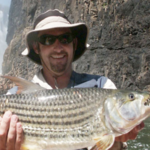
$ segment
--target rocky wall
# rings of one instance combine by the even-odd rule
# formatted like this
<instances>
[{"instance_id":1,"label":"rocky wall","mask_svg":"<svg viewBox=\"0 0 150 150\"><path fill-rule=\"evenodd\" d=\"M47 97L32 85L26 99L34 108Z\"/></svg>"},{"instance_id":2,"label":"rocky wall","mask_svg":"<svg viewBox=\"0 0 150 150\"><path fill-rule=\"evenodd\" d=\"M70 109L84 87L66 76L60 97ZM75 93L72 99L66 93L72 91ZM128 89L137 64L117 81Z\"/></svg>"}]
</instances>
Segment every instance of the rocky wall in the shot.
<instances>
[{"instance_id":1,"label":"rocky wall","mask_svg":"<svg viewBox=\"0 0 150 150\"><path fill-rule=\"evenodd\" d=\"M73 68L78 72L83 72L103 75L108 77L115 83L118 88L123 88L139 90L150 90L150 82L149 78L150 72L149 68L150 64L150 0L37 0L12 0L10 9L7 42L9 45L5 52L3 64L3 74L9 74L25 78L31 80L35 73L40 67L29 60L28 58L21 56L21 52L25 49L25 35L32 27L34 20L40 13L50 9L59 9L65 12L71 21L72 22L85 22L88 26L90 30L88 42L90 46L83 56L80 59L73 63ZM1 84L1 88L5 83L3 78Z\"/></svg>"}]
</instances>

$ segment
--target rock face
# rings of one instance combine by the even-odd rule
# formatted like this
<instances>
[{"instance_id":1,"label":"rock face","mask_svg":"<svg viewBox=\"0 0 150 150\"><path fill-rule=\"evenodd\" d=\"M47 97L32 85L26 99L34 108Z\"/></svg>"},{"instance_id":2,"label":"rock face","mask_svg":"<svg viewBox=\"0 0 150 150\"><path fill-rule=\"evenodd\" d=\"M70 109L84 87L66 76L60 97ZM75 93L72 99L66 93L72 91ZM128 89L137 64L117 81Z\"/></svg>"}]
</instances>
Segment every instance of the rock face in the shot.
<instances>
[{"instance_id":1,"label":"rock face","mask_svg":"<svg viewBox=\"0 0 150 150\"><path fill-rule=\"evenodd\" d=\"M88 42L90 46L83 56L73 64L73 68L78 72L83 72L102 75L109 77L114 82L118 88L123 88L139 90L150 90L150 79L149 81L150 71L149 67L150 65L150 0L37 0L12 0L10 9L7 42L9 45L5 52L3 64L3 74L9 74L25 78L31 80L35 73L40 67L29 60L28 58L21 56L21 52L25 49L25 35L32 27L34 20L40 13L50 9L59 9L65 12L71 21L72 22L85 22L90 29ZM7 83L3 81L3 83Z\"/></svg>"}]
</instances>

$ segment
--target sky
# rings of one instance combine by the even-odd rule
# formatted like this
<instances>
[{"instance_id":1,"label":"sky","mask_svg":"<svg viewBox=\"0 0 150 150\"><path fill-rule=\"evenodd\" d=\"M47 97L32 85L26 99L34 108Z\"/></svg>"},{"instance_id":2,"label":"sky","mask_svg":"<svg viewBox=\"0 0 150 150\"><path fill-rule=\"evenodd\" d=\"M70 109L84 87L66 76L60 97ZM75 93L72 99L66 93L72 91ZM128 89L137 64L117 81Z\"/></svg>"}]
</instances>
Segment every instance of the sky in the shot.
<instances>
[{"instance_id":1,"label":"sky","mask_svg":"<svg viewBox=\"0 0 150 150\"><path fill-rule=\"evenodd\" d=\"M10 6L11 0L0 0L0 3L1 5Z\"/></svg>"},{"instance_id":2,"label":"sky","mask_svg":"<svg viewBox=\"0 0 150 150\"><path fill-rule=\"evenodd\" d=\"M7 30L7 26L6 24L8 19L5 17L7 16L6 12L8 13L8 12L3 10L4 9L9 8L10 6L11 0L0 0L0 6L6 6L4 7L0 7L1 8L0 11L0 47L1 45L0 52L0 74L2 73L2 69L1 71L3 59L3 55L7 47L6 38Z\"/></svg>"}]
</instances>

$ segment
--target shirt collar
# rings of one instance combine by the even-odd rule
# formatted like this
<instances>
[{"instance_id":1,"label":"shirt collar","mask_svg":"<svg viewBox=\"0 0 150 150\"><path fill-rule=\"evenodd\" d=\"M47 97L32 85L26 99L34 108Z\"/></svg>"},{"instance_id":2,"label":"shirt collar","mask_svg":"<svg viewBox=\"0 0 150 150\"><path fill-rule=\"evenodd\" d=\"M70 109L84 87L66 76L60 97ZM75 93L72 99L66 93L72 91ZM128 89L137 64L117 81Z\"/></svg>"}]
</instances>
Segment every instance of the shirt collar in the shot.
<instances>
[{"instance_id":1,"label":"shirt collar","mask_svg":"<svg viewBox=\"0 0 150 150\"><path fill-rule=\"evenodd\" d=\"M43 75L41 69L36 75L35 74L32 80L32 82L33 82L40 85L40 86L45 88L48 89L53 89L46 81Z\"/></svg>"}]
</instances>

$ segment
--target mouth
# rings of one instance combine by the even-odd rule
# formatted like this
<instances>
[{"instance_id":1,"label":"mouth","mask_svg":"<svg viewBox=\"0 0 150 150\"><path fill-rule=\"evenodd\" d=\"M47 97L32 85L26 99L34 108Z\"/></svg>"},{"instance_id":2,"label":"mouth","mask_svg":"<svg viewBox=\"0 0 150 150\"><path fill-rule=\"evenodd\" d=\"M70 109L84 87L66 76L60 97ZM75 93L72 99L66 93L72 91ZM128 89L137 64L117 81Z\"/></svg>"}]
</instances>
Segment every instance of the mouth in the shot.
<instances>
[{"instance_id":1,"label":"mouth","mask_svg":"<svg viewBox=\"0 0 150 150\"><path fill-rule=\"evenodd\" d=\"M66 55L67 54L63 54L59 55L52 55L50 56L54 59L61 59L65 57Z\"/></svg>"},{"instance_id":2,"label":"mouth","mask_svg":"<svg viewBox=\"0 0 150 150\"><path fill-rule=\"evenodd\" d=\"M149 106L150 104L150 97L147 99L146 100L144 103L145 106Z\"/></svg>"}]
</instances>

